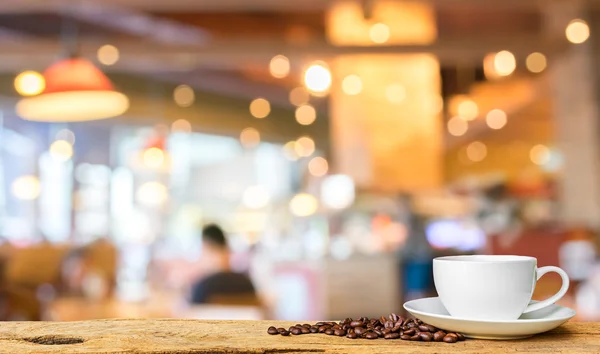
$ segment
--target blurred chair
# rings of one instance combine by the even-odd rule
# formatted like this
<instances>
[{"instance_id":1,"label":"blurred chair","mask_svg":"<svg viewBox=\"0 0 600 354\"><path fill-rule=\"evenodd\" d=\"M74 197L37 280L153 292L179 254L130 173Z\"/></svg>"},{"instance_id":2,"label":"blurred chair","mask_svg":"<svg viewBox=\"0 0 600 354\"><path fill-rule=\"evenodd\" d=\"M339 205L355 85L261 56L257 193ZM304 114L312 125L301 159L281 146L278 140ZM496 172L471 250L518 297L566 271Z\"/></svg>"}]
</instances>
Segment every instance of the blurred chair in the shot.
<instances>
[{"instance_id":1,"label":"blurred chair","mask_svg":"<svg viewBox=\"0 0 600 354\"><path fill-rule=\"evenodd\" d=\"M10 253L2 252L3 256L2 279L0 287L0 298L2 302L1 320L41 320L44 312L44 302L40 300L39 290L42 285L54 288L60 283L60 270L63 257L68 251L68 247L46 244L41 244L23 248L11 248Z\"/></svg>"},{"instance_id":2,"label":"blurred chair","mask_svg":"<svg viewBox=\"0 0 600 354\"><path fill-rule=\"evenodd\" d=\"M5 277L6 282L10 284L16 284L34 289L43 284L50 284L55 285L60 282L60 271L63 258L68 252L67 246L59 246L47 244L41 244L23 248L14 248L7 262Z\"/></svg>"}]
</instances>

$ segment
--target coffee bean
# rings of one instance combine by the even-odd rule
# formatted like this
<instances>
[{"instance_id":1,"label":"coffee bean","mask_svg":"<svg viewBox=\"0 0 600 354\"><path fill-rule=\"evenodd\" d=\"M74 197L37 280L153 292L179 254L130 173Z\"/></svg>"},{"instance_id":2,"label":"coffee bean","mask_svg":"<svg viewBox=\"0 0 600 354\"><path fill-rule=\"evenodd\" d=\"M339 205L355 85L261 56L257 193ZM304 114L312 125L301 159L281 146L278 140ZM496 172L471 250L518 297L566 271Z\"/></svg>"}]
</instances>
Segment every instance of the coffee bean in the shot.
<instances>
[{"instance_id":1,"label":"coffee bean","mask_svg":"<svg viewBox=\"0 0 600 354\"><path fill-rule=\"evenodd\" d=\"M364 338L369 339L377 339L379 337L376 333L372 332L366 332L368 333L364 334Z\"/></svg>"},{"instance_id":2,"label":"coffee bean","mask_svg":"<svg viewBox=\"0 0 600 354\"><path fill-rule=\"evenodd\" d=\"M350 321L350 326L353 327L361 327L363 326L363 322L361 321L352 321L351 323Z\"/></svg>"},{"instance_id":3,"label":"coffee bean","mask_svg":"<svg viewBox=\"0 0 600 354\"><path fill-rule=\"evenodd\" d=\"M409 329L405 331L404 332L405 335L411 335L411 336L415 334L416 333L416 329L412 328L410 329Z\"/></svg>"},{"instance_id":4,"label":"coffee bean","mask_svg":"<svg viewBox=\"0 0 600 354\"><path fill-rule=\"evenodd\" d=\"M384 335L384 338L387 339L396 339L400 337L399 333L388 333Z\"/></svg>"},{"instance_id":5,"label":"coffee bean","mask_svg":"<svg viewBox=\"0 0 600 354\"><path fill-rule=\"evenodd\" d=\"M433 335L429 332L422 332L419 334L422 341L429 342L433 339Z\"/></svg>"},{"instance_id":6,"label":"coffee bean","mask_svg":"<svg viewBox=\"0 0 600 354\"><path fill-rule=\"evenodd\" d=\"M424 332L430 332L430 330L427 326L423 325L419 325L418 327L419 331Z\"/></svg>"},{"instance_id":7,"label":"coffee bean","mask_svg":"<svg viewBox=\"0 0 600 354\"><path fill-rule=\"evenodd\" d=\"M419 334L414 334L416 335L411 336L409 340L412 341L420 341L421 339Z\"/></svg>"},{"instance_id":8,"label":"coffee bean","mask_svg":"<svg viewBox=\"0 0 600 354\"><path fill-rule=\"evenodd\" d=\"M442 341L445 335L445 333L440 331L436 332L435 332L433 336L434 341L438 342Z\"/></svg>"},{"instance_id":9,"label":"coffee bean","mask_svg":"<svg viewBox=\"0 0 600 354\"><path fill-rule=\"evenodd\" d=\"M267 333L271 335L280 334L284 336L314 333L324 333L328 335L344 336L350 339L362 338L369 339L376 339L380 337L387 339L397 339L430 342L430 341L452 343L466 339L462 333L446 332L426 323L419 319L415 318L404 318L393 313L387 317L373 318L361 317L357 319L347 318L338 322L330 321L323 321L312 324L296 324L288 329L271 326L267 328Z\"/></svg>"},{"instance_id":10,"label":"coffee bean","mask_svg":"<svg viewBox=\"0 0 600 354\"><path fill-rule=\"evenodd\" d=\"M367 330L362 327L355 327L354 330L356 334L360 336L360 335L364 334Z\"/></svg>"},{"instance_id":11,"label":"coffee bean","mask_svg":"<svg viewBox=\"0 0 600 354\"><path fill-rule=\"evenodd\" d=\"M443 339L444 342L449 343L454 343L458 340L456 336L450 336L450 334L447 334Z\"/></svg>"}]
</instances>

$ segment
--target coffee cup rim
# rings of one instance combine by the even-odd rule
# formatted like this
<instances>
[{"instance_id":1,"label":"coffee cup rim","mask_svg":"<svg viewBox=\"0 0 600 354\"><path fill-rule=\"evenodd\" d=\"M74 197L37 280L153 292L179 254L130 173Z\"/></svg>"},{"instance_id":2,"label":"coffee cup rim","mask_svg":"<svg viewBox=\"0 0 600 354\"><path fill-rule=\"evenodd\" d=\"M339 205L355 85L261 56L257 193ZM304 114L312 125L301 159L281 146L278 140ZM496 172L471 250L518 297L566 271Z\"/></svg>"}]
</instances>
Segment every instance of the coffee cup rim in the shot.
<instances>
[{"instance_id":1,"label":"coffee cup rim","mask_svg":"<svg viewBox=\"0 0 600 354\"><path fill-rule=\"evenodd\" d=\"M457 255L455 256L448 256L438 257L434 258L434 261L441 262L454 262L477 263L509 263L522 262L526 261L528 262L532 261L537 262L537 258L528 256L506 255Z\"/></svg>"}]
</instances>

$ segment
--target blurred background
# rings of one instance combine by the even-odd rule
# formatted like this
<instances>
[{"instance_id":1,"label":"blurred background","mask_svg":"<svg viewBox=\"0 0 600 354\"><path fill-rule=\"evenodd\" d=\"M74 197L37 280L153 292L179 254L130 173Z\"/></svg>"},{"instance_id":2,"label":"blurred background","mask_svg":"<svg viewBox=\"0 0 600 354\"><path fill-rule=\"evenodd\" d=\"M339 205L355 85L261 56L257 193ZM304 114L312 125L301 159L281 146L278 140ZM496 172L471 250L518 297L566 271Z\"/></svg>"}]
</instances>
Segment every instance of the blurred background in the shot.
<instances>
[{"instance_id":1,"label":"blurred background","mask_svg":"<svg viewBox=\"0 0 600 354\"><path fill-rule=\"evenodd\" d=\"M596 250L600 220L600 71L599 2L566 0L442 0L420 1L380 0L223 0L219 1L153 0L2 0L0 12L0 320L69 320L122 317L311 320L380 315L400 310L404 300L435 295L431 273L433 257L457 254L517 254L537 257L539 265L558 265L567 271L574 283L561 304L577 309L579 320L600 320L600 270ZM561 280L553 273L539 282L534 298L543 299L557 291Z\"/></svg>"}]
</instances>

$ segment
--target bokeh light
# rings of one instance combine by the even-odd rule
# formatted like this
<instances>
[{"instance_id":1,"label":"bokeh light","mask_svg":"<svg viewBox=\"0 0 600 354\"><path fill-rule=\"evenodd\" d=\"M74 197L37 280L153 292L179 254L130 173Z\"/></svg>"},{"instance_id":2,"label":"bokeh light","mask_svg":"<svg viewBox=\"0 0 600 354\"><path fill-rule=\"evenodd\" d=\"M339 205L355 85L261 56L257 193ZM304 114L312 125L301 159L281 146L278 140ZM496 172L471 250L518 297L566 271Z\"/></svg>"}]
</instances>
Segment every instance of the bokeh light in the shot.
<instances>
[{"instance_id":1,"label":"bokeh light","mask_svg":"<svg viewBox=\"0 0 600 354\"><path fill-rule=\"evenodd\" d=\"M468 128L468 122L457 116L455 116L450 119L447 124L448 133L454 136L461 136L465 134L467 132Z\"/></svg>"},{"instance_id":2,"label":"bokeh light","mask_svg":"<svg viewBox=\"0 0 600 354\"><path fill-rule=\"evenodd\" d=\"M318 209L318 201L315 197L310 194L305 193L301 193L294 196L291 200L289 205L291 213L296 216L301 217L306 217L314 214Z\"/></svg>"},{"instance_id":3,"label":"bokeh light","mask_svg":"<svg viewBox=\"0 0 600 354\"><path fill-rule=\"evenodd\" d=\"M499 109L492 109L486 116L486 122L489 128L497 130L502 128L506 125L507 121L507 116L505 112Z\"/></svg>"},{"instance_id":4,"label":"bokeh light","mask_svg":"<svg viewBox=\"0 0 600 354\"><path fill-rule=\"evenodd\" d=\"M296 141L295 147L297 155L302 157L306 157L310 156L314 153L315 149L315 145L314 140L309 137L305 136L300 138Z\"/></svg>"},{"instance_id":5,"label":"bokeh light","mask_svg":"<svg viewBox=\"0 0 600 354\"><path fill-rule=\"evenodd\" d=\"M174 121L171 126L171 131L176 132L183 132L188 133L192 131L192 127L190 122L184 119L179 119L175 121Z\"/></svg>"},{"instance_id":6,"label":"bokeh light","mask_svg":"<svg viewBox=\"0 0 600 354\"><path fill-rule=\"evenodd\" d=\"M64 140L56 140L50 145L49 150L50 156L55 159L59 161L65 162L69 160L73 155L73 146L68 141Z\"/></svg>"},{"instance_id":7,"label":"bokeh light","mask_svg":"<svg viewBox=\"0 0 600 354\"><path fill-rule=\"evenodd\" d=\"M542 53L536 52L529 54L526 60L526 66L529 71L533 73L539 73L546 69L547 63L546 57Z\"/></svg>"},{"instance_id":8,"label":"bokeh light","mask_svg":"<svg viewBox=\"0 0 600 354\"><path fill-rule=\"evenodd\" d=\"M530 151L530 158L533 163L537 165L543 165L547 163L551 160L551 152L549 148L544 145L540 144L533 146Z\"/></svg>"},{"instance_id":9,"label":"bokeh light","mask_svg":"<svg viewBox=\"0 0 600 354\"><path fill-rule=\"evenodd\" d=\"M11 191L13 195L17 198L21 200L34 200L38 198L41 191L41 187L39 179L35 176L31 175L24 175L26 176L21 176L14 180L11 186Z\"/></svg>"},{"instance_id":10,"label":"bokeh light","mask_svg":"<svg viewBox=\"0 0 600 354\"><path fill-rule=\"evenodd\" d=\"M473 101L469 99L466 99L459 103L458 108L458 114L461 118L466 120L468 121L476 119L479 114L479 112L478 105Z\"/></svg>"},{"instance_id":11,"label":"bokeh light","mask_svg":"<svg viewBox=\"0 0 600 354\"><path fill-rule=\"evenodd\" d=\"M176 104L182 107L189 107L194 103L195 99L195 95L194 91L190 86L186 85L180 85L175 88L173 96L174 100Z\"/></svg>"},{"instance_id":12,"label":"bokeh light","mask_svg":"<svg viewBox=\"0 0 600 354\"><path fill-rule=\"evenodd\" d=\"M329 69L326 64L322 62L318 62L311 65L307 69L304 74L304 85L311 93L319 95L327 92L331 85L332 81L332 77Z\"/></svg>"},{"instance_id":13,"label":"bokeh light","mask_svg":"<svg viewBox=\"0 0 600 354\"><path fill-rule=\"evenodd\" d=\"M102 46L98 49L97 54L98 61L102 64L107 66L114 65L119 59L119 49L112 45L108 44Z\"/></svg>"},{"instance_id":14,"label":"bokeh light","mask_svg":"<svg viewBox=\"0 0 600 354\"><path fill-rule=\"evenodd\" d=\"M312 158L309 163L308 166L309 171L313 176L318 177L324 176L328 172L328 168L329 168L327 160L322 157L319 156Z\"/></svg>"},{"instance_id":15,"label":"bokeh light","mask_svg":"<svg viewBox=\"0 0 600 354\"><path fill-rule=\"evenodd\" d=\"M290 63L288 58L282 55L277 55L271 59L269 66L269 70L272 76L276 78L284 78L289 75L290 69Z\"/></svg>"},{"instance_id":16,"label":"bokeh light","mask_svg":"<svg viewBox=\"0 0 600 354\"><path fill-rule=\"evenodd\" d=\"M270 104L266 99L262 98L258 98L254 100L253 100L250 105L250 114L256 118L264 118L268 116L271 110Z\"/></svg>"},{"instance_id":17,"label":"bokeh light","mask_svg":"<svg viewBox=\"0 0 600 354\"><path fill-rule=\"evenodd\" d=\"M252 148L257 146L260 142L260 134L256 129L249 127L250 128L246 128L241 132L240 137L240 141L242 145L246 148Z\"/></svg>"},{"instance_id":18,"label":"bokeh light","mask_svg":"<svg viewBox=\"0 0 600 354\"><path fill-rule=\"evenodd\" d=\"M304 125L309 125L313 123L316 119L317 116L315 108L313 106L306 104L307 105L302 105L296 108L295 115L296 120L299 124Z\"/></svg>"},{"instance_id":19,"label":"bokeh light","mask_svg":"<svg viewBox=\"0 0 600 354\"><path fill-rule=\"evenodd\" d=\"M507 76L511 74L515 71L516 67L516 61L515 56L510 52L505 50L499 52L495 54L494 59L494 66L496 73L500 76Z\"/></svg>"},{"instance_id":20,"label":"bokeh light","mask_svg":"<svg viewBox=\"0 0 600 354\"><path fill-rule=\"evenodd\" d=\"M381 23L377 23L372 25L369 31L369 35L371 40L375 43L381 44L386 42L389 40L390 36L390 27L385 24Z\"/></svg>"},{"instance_id":21,"label":"bokeh light","mask_svg":"<svg viewBox=\"0 0 600 354\"><path fill-rule=\"evenodd\" d=\"M487 155L487 148L485 144L479 141L475 141L468 145L466 151L467 156L471 161L475 162L479 162L483 160L484 160Z\"/></svg>"},{"instance_id":22,"label":"bokeh light","mask_svg":"<svg viewBox=\"0 0 600 354\"><path fill-rule=\"evenodd\" d=\"M359 76L353 74L345 77L342 82L342 89L345 94L350 95L358 95L362 90L363 86L362 81Z\"/></svg>"},{"instance_id":23,"label":"bokeh light","mask_svg":"<svg viewBox=\"0 0 600 354\"><path fill-rule=\"evenodd\" d=\"M321 187L321 201L326 206L333 209L343 209L351 206L355 199L355 185L353 179L347 175L339 174L337 175L331 175L324 178Z\"/></svg>"},{"instance_id":24,"label":"bokeh light","mask_svg":"<svg viewBox=\"0 0 600 354\"><path fill-rule=\"evenodd\" d=\"M142 159L145 166L152 168L159 168L164 164L165 160L165 153L162 149L155 147L151 147L143 151Z\"/></svg>"},{"instance_id":25,"label":"bokeh light","mask_svg":"<svg viewBox=\"0 0 600 354\"><path fill-rule=\"evenodd\" d=\"M15 77L14 86L18 93L23 96L32 96L40 94L45 88L45 80L42 74L35 71L24 71Z\"/></svg>"},{"instance_id":26,"label":"bokeh light","mask_svg":"<svg viewBox=\"0 0 600 354\"><path fill-rule=\"evenodd\" d=\"M565 31L566 37L571 43L578 44L584 43L589 38L590 34L589 26L586 21L579 19L573 19L568 25Z\"/></svg>"}]
</instances>

